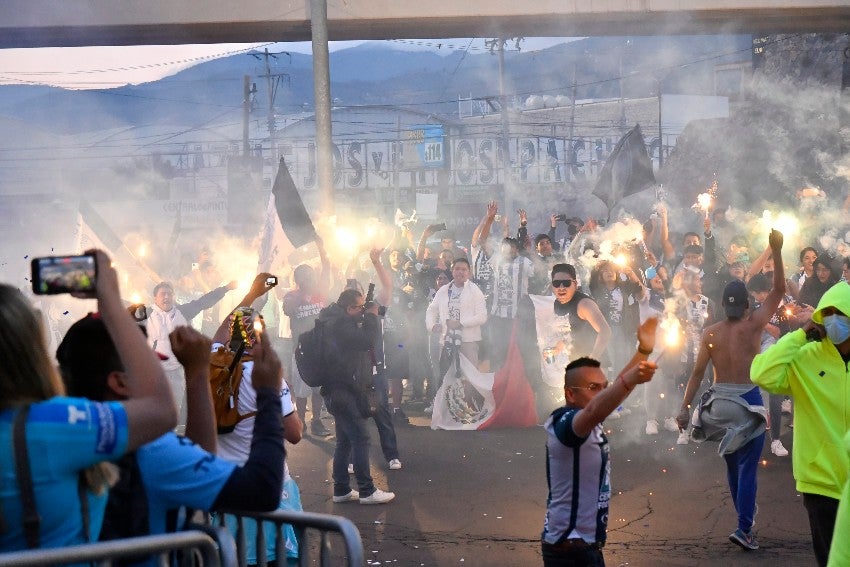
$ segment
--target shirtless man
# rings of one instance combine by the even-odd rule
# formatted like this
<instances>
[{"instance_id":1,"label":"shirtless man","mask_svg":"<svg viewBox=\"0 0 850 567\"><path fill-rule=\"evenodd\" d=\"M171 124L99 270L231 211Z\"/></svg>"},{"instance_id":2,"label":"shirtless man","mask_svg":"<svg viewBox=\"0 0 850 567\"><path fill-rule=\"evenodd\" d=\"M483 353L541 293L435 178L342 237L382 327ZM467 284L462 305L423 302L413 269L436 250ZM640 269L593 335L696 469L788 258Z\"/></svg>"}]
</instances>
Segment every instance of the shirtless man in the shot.
<instances>
[{"instance_id":1,"label":"shirtless man","mask_svg":"<svg viewBox=\"0 0 850 567\"><path fill-rule=\"evenodd\" d=\"M721 441L720 452L726 461L729 485L738 518L738 529L730 535L730 541L746 549L757 549L758 545L752 527L754 520L756 493L756 470L764 442L766 415L760 391L750 380L750 367L754 358L760 351L760 338L763 329L777 309L785 291L784 269L781 254L784 235L773 229L768 239L775 263L772 289L761 306L750 313L747 291L743 280L734 280L725 286L722 301L727 318L708 327L703 334L698 355L686 389L680 413L677 419L680 427L686 428L689 420L689 408L710 359L714 369L713 387L702 397L700 417L702 427L692 434L711 440Z\"/></svg>"}]
</instances>

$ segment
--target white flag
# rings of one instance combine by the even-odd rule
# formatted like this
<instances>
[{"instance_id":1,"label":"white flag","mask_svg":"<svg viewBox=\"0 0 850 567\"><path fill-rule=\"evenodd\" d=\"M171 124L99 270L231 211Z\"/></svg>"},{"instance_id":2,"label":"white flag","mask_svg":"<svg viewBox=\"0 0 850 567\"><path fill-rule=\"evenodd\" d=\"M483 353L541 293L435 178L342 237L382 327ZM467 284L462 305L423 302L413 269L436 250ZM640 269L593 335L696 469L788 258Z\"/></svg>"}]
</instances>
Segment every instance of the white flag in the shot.
<instances>
[{"instance_id":1,"label":"white flag","mask_svg":"<svg viewBox=\"0 0 850 567\"><path fill-rule=\"evenodd\" d=\"M273 268L282 264L295 249L284 232L277 212L274 193L270 193L265 221L262 231L258 262L258 272L270 272Z\"/></svg>"},{"instance_id":2,"label":"white flag","mask_svg":"<svg viewBox=\"0 0 850 567\"><path fill-rule=\"evenodd\" d=\"M456 377L456 364L451 364L438 391L434 402L431 425L431 429L462 430L474 430L489 419L495 411L495 402L493 393L494 373L481 373L464 355L460 354L461 377Z\"/></svg>"}]
</instances>

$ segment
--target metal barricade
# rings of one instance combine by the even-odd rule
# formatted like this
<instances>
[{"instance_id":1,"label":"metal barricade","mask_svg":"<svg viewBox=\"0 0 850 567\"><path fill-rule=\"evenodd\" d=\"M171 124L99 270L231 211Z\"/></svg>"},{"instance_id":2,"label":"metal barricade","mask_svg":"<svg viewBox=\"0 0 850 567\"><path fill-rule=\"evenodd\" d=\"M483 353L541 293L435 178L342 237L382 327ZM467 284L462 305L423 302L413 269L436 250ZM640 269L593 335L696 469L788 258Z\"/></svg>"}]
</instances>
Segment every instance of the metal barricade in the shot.
<instances>
[{"instance_id":1,"label":"metal barricade","mask_svg":"<svg viewBox=\"0 0 850 567\"><path fill-rule=\"evenodd\" d=\"M143 555L156 555L158 565L168 565L170 553L176 551L189 551L196 560L193 564L198 567L220 567L222 563L219 553L219 544L229 545L232 551L234 545L232 537L216 529L216 534L212 536L200 530L189 530L170 534L145 536L49 549L38 549L0 554L0 567L42 567L46 565L62 565L91 562L99 566L110 566L114 560Z\"/></svg>"},{"instance_id":2,"label":"metal barricade","mask_svg":"<svg viewBox=\"0 0 850 567\"><path fill-rule=\"evenodd\" d=\"M292 526L298 540L299 565L305 567L312 564L310 556L311 547L307 530L319 532L318 550L319 556L319 565L326 567L341 565L360 567L365 566L363 547L359 531L351 521L339 516L317 513L277 510L269 513L260 513L236 511L226 511L228 515L235 516L237 528L235 537L239 567L246 567L247 563L244 520L249 519L273 523L275 527L275 561L270 565L281 566L287 565L286 548L283 527L286 523ZM257 567L265 567L270 564L267 558L265 529L256 529ZM345 552L345 563L336 562L331 555L333 551L329 537L329 533L338 533L344 542ZM225 525L225 514L216 514L216 520L221 526Z\"/></svg>"}]
</instances>

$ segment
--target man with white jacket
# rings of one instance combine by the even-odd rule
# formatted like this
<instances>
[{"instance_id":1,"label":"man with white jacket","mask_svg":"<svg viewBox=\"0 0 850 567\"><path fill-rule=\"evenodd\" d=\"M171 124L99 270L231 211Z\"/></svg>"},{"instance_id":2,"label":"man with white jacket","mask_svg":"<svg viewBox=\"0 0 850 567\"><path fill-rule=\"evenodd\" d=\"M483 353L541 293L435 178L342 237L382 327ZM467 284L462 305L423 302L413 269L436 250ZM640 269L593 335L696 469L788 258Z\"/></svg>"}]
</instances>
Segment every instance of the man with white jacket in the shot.
<instances>
[{"instance_id":1,"label":"man with white jacket","mask_svg":"<svg viewBox=\"0 0 850 567\"><path fill-rule=\"evenodd\" d=\"M477 285L469 281L470 273L470 266L467 258L457 258L452 264L452 281L438 290L426 311L426 327L430 332L439 334L445 338L452 338L453 334L460 333L460 352L477 367L479 346L482 337L481 326L488 320L484 294Z\"/></svg>"},{"instance_id":2,"label":"man with white jacket","mask_svg":"<svg viewBox=\"0 0 850 567\"><path fill-rule=\"evenodd\" d=\"M173 285L168 282L161 282L155 286L153 293L154 303L146 312L147 318L144 322L146 330L148 344L156 351L167 358L161 362L172 389L172 393L179 412L178 429L181 433L186 421L186 407L185 381L182 367L172 352L169 334L179 327L188 326L190 321L203 310L211 307L220 301L228 291L236 288L237 282L232 281L209 292L196 300L180 305L176 304Z\"/></svg>"}]
</instances>

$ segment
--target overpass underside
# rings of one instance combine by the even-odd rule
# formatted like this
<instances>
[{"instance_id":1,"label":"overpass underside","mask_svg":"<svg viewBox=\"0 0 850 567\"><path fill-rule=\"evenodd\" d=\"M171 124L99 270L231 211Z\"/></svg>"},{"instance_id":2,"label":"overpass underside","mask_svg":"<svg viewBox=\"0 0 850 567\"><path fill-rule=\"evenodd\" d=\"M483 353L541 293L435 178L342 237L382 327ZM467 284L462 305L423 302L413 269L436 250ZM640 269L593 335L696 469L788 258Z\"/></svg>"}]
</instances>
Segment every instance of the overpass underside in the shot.
<instances>
[{"instance_id":1,"label":"overpass underside","mask_svg":"<svg viewBox=\"0 0 850 567\"><path fill-rule=\"evenodd\" d=\"M844 0L535 0L523 2L509 0L328 0L328 30L329 40L413 38L549 36L644 35L743 33L761 34L798 32L845 33L850 29L850 2ZM0 4L0 47L115 45L310 41L310 0L243 0L239 2L202 0L62 0L7 0Z\"/></svg>"}]
</instances>

